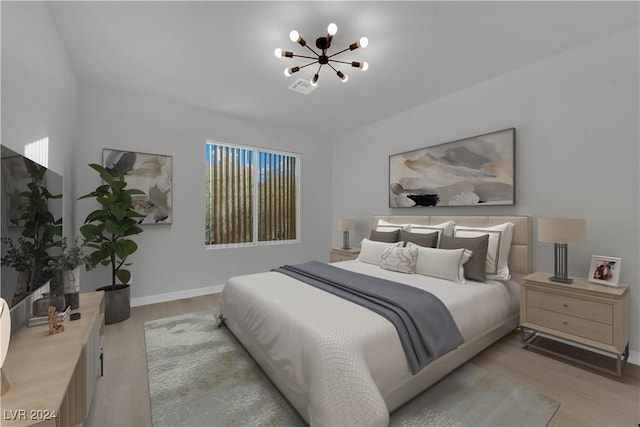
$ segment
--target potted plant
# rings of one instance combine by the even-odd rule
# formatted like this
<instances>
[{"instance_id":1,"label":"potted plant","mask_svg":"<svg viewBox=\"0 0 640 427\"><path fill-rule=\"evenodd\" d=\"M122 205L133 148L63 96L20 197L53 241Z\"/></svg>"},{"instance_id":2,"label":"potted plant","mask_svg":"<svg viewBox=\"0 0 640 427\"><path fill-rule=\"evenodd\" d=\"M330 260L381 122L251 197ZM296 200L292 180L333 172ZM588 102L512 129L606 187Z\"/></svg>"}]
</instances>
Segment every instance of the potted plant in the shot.
<instances>
[{"instance_id":1,"label":"potted plant","mask_svg":"<svg viewBox=\"0 0 640 427\"><path fill-rule=\"evenodd\" d=\"M8 238L2 238L3 243L7 248L6 254L0 258L0 265L13 268L17 273L17 285L10 306L14 306L18 302L24 298L30 291L29 286L31 282L31 276L35 259L34 254L34 246L32 241L20 236L18 239Z\"/></svg>"},{"instance_id":2,"label":"potted plant","mask_svg":"<svg viewBox=\"0 0 640 427\"><path fill-rule=\"evenodd\" d=\"M126 262L129 256L136 252L138 245L129 237L143 232L136 219L143 216L134 210L132 195L145 194L139 189L127 189L127 184L122 173L115 169L115 177L100 164L88 164L91 168L98 172L105 183L97 187L95 191L80 197L79 199L92 198L99 203L100 208L89 213L80 229L85 241L85 246L95 249L87 256L86 269L90 270L98 265L111 266L111 284L97 289L105 291L105 324L111 324L126 320L130 315L130 287L128 283L131 277L130 270L123 268L131 264Z\"/></svg>"},{"instance_id":3,"label":"potted plant","mask_svg":"<svg viewBox=\"0 0 640 427\"><path fill-rule=\"evenodd\" d=\"M79 305L80 279L80 267L86 263L87 257L83 251L81 245L78 245L78 238L74 239L73 243L70 247L66 237L61 240L61 255L50 258L46 270L54 272L53 279L59 282L64 290L65 302L65 306L69 306L73 309L77 309Z\"/></svg>"}]
</instances>

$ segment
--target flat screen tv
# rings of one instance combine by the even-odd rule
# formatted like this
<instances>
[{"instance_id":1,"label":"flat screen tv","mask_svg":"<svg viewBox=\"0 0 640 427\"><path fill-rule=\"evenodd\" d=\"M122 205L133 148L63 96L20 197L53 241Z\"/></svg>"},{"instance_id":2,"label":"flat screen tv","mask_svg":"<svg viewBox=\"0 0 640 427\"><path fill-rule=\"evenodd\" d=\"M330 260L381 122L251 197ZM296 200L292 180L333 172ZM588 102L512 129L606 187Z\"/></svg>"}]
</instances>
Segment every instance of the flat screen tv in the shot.
<instances>
[{"instance_id":1,"label":"flat screen tv","mask_svg":"<svg viewBox=\"0 0 640 427\"><path fill-rule=\"evenodd\" d=\"M46 198L45 209L50 215L53 221L57 223L55 239L59 241L62 235L62 218L63 206L62 197L63 181L62 176L47 168L4 146L0 146L0 194L0 214L1 220L0 227L2 239L1 253L4 258L11 249L25 247L19 243L25 231L25 221L23 214L29 210L31 206L29 198L25 197L25 192L31 191L28 185L36 180L40 191L46 191L52 195L61 197ZM4 264L1 269L0 295L12 307L45 284L50 279L51 273L43 269L46 264L46 258L32 261L28 274L19 275L16 268ZM19 276L22 281L24 276L29 278L25 289L17 294ZM56 255L60 250L55 247L46 249L47 255ZM41 173L41 179L34 178L34 173Z\"/></svg>"}]
</instances>

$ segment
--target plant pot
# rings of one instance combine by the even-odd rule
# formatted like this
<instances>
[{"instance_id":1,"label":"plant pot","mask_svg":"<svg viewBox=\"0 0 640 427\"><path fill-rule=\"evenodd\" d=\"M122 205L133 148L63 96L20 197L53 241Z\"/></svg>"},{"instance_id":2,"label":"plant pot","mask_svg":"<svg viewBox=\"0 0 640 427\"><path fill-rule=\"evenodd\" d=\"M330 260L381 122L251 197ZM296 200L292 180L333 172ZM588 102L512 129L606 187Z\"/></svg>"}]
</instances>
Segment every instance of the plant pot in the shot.
<instances>
[{"instance_id":1,"label":"plant pot","mask_svg":"<svg viewBox=\"0 0 640 427\"><path fill-rule=\"evenodd\" d=\"M80 268L78 267L73 270L66 270L62 271L62 281L64 289L64 293L66 305L71 307L72 310L79 308L80 275Z\"/></svg>"},{"instance_id":2,"label":"plant pot","mask_svg":"<svg viewBox=\"0 0 640 427\"><path fill-rule=\"evenodd\" d=\"M120 284L113 286L109 285L104 287L98 288L97 291L105 291L105 324L111 324L118 323L127 319L130 317L130 285L124 285Z\"/></svg>"}]
</instances>

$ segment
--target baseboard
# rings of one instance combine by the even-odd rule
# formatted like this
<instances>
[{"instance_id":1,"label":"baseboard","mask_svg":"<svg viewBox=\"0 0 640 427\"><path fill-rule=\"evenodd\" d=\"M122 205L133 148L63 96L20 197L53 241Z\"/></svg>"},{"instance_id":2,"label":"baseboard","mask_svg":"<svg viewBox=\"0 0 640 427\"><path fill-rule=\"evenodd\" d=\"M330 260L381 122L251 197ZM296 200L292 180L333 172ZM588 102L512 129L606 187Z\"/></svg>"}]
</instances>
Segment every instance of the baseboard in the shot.
<instances>
[{"instance_id":1,"label":"baseboard","mask_svg":"<svg viewBox=\"0 0 640 427\"><path fill-rule=\"evenodd\" d=\"M224 285L215 285L212 286L187 290L154 295L142 297L131 298L131 306L134 307L165 302L194 297L222 292Z\"/></svg>"}]
</instances>

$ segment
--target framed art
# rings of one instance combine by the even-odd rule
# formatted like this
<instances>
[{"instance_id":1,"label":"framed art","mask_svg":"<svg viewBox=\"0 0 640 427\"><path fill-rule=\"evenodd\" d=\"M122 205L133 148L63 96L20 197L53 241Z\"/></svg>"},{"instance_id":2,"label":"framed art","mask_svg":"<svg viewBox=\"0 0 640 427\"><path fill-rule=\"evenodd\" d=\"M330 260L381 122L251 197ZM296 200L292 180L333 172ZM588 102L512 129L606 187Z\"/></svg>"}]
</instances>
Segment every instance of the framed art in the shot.
<instances>
[{"instance_id":1,"label":"framed art","mask_svg":"<svg viewBox=\"0 0 640 427\"><path fill-rule=\"evenodd\" d=\"M621 265L621 258L610 257L597 255L593 255L591 261L588 277L588 281L595 283L604 285L617 287L619 284L619 277Z\"/></svg>"},{"instance_id":2,"label":"framed art","mask_svg":"<svg viewBox=\"0 0 640 427\"><path fill-rule=\"evenodd\" d=\"M489 205L513 205L515 201L515 128L503 130L389 156L389 207L460 206Z\"/></svg>"},{"instance_id":3,"label":"framed art","mask_svg":"<svg viewBox=\"0 0 640 427\"><path fill-rule=\"evenodd\" d=\"M165 155L116 150L112 149L103 149L103 165L112 175L117 176L117 171L123 174L129 188L134 188L144 191L144 195L133 196L135 210L143 216L140 224L170 224L172 220L172 157Z\"/></svg>"}]
</instances>

